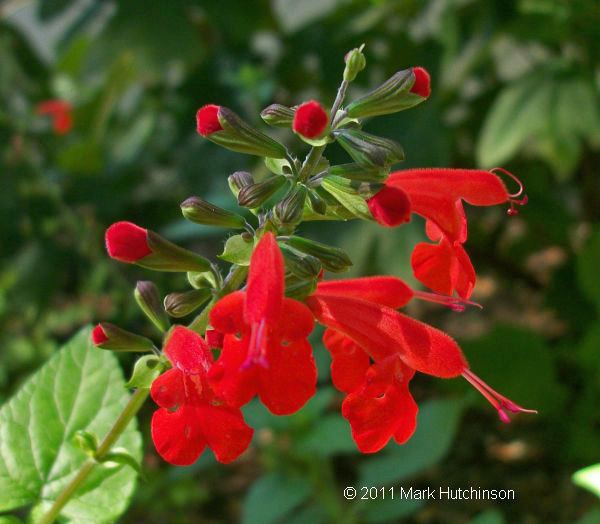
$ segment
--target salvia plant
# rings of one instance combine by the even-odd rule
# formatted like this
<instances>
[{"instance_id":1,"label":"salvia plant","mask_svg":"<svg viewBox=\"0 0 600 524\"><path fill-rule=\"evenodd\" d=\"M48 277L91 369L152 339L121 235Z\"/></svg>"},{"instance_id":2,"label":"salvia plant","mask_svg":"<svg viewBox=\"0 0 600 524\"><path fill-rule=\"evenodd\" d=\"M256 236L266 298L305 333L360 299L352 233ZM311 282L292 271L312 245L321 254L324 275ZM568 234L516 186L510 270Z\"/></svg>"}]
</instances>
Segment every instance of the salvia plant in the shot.
<instances>
[{"instance_id":1,"label":"salvia plant","mask_svg":"<svg viewBox=\"0 0 600 524\"><path fill-rule=\"evenodd\" d=\"M209 104L197 110L197 131L200 137L232 151L262 157L271 174L257 181L249 171L230 174L228 184L239 205L248 209L251 220L192 195L180 205L184 217L194 223L212 225L239 232L228 237L221 259L232 263L227 274L203 256L173 244L156 233L129 222L118 222L107 228L105 240L110 258L152 270L186 273L191 290L161 296L152 281L138 281L133 297L160 334L160 343L103 321L92 332L93 344L99 349L145 353L136 363L129 385L136 390L116 423L101 443L84 431L79 434L80 444L99 460L120 459L110 448L150 394L157 407L150 424L155 450L168 462L177 465L193 464L208 446L220 463L232 462L249 447L253 434L240 409L256 396L274 415L288 415L300 410L316 392L317 370L308 337L317 322L325 327L323 342L331 356L331 378L334 386L345 395L341 409L361 453L376 453L393 438L398 445L407 442L415 431L418 408L408 386L416 371L446 379L462 376L496 409L502 422L509 422L508 413L530 412L496 391L473 372L457 343L447 334L398 311L412 300L430 301L460 311L469 305L477 274L466 251L467 223L463 202L477 206L507 205L509 215L526 202L521 183L505 170L426 168L391 171L405 157L400 143L362 130L365 119L407 110L425 101L430 96L430 75L420 66L399 71L377 88L355 100L345 101L347 87L367 64L361 46L346 54L343 80L329 112L315 99L290 108L276 103L264 109L260 115L267 125L289 129L312 147L303 161L283 144L255 128L227 107ZM355 219L374 221L387 228L408 223L414 213L424 218L428 242L418 243L410 259L415 278L431 291L415 290L395 276L373 276L350 279L330 279L328 273L344 273L353 263L343 250L298 235L298 226L305 221L344 221ZM45 521L52 521L93 468L85 465L56 501ZM336 141L349 155L348 163L331 165L324 154L328 145ZM518 184L518 192L510 193L503 180ZM171 322L195 314L189 325Z\"/></svg>"}]
</instances>

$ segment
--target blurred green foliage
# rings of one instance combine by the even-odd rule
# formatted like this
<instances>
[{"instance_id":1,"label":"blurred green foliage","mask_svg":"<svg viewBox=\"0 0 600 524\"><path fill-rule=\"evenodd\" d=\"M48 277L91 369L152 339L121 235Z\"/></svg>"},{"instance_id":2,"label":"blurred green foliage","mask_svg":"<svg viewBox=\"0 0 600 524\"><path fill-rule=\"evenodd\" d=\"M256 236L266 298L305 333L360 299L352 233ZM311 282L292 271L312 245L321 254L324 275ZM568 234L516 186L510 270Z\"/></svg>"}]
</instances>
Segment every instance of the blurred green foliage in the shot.
<instances>
[{"instance_id":1,"label":"blurred green foliage","mask_svg":"<svg viewBox=\"0 0 600 524\"><path fill-rule=\"evenodd\" d=\"M540 411L538 417L521 417L508 428L500 427L493 412L460 381L443 382L417 376L412 387L421 407L417 435L403 448L392 444L374 458L357 454L339 410L340 396L328 386L328 357L315 337L322 389L304 410L290 417L273 417L253 403L245 409L250 424L258 428L252 450L231 467L218 466L208 452L190 468L170 468L160 462L148 442L149 405L142 414L148 482L142 484L123 522L245 523L392 522L598 522L594 496L570 483L572 472L597 462L600 455L600 333L597 321L599 307L600 183L596 167L600 158L600 100L598 82L600 9L596 0L404 0L255 0L146 2L77 0L6 0L0 7L0 177L0 401L4 399L85 322L103 319L143 332L148 330L132 300L134 280L149 277L143 270L118 265L104 256L103 229L118 219L132 220L213 257L224 249L221 231L184 222L177 204L194 193L231 209L226 177L235 170L265 171L265 167L199 139L194 132L194 111L206 102L224 103L256 123L260 109L273 102L291 105L315 97L330 105L341 76L345 51L365 42L368 66L349 91L352 98L405 66L424 65L433 75L433 93L429 101L413 111L376 120L366 130L400 140L408 154L404 166L505 167L521 176L531 201L518 218L507 218L501 209L468 209L470 236L467 245L480 279L474 296L486 309L459 314L416 305L409 311L458 337L477 372L508 396ZM303 234L345 247L355 262L352 274L392 273L408 279L410 248L423 237L422 223L415 223L393 231L367 223L304 226ZM380 500L345 502L342 488L362 485L514 488L518 494L515 503ZM48 98L63 98L74 104L74 129L65 136L53 136L48 119L35 115L36 104ZM180 277L152 275L164 294L186 288ZM334 148L332 162L344 159L343 150ZM131 360L121 360L128 374Z\"/></svg>"}]
</instances>

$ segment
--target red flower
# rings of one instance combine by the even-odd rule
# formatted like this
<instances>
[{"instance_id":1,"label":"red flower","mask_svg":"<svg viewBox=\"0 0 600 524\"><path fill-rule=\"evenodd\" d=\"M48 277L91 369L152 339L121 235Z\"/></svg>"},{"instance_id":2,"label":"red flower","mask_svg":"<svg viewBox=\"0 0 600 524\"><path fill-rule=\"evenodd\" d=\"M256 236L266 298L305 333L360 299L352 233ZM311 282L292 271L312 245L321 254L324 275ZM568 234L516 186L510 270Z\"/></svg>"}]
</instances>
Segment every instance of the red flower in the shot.
<instances>
[{"instance_id":1,"label":"red flower","mask_svg":"<svg viewBox=\"0 0 600 524\"><path fill-rule=\"evenodd\" d=\"M430 85L430 75L424 68L420 67L413 67L412 71L415 77L414 84L409 91L420 96L424 98L429 98L431 90Z\"/></svg>"},{"instance_id":2,"label":"red flower","mask_svg":"<svg viewBox=\"0 0 600 524\"><path fill-rule=\"evenodd\" d=\"M50 115L53 121L53 128L55 133L60 135L68 133L71 129L73 124L72 113L72 107L70 103L66 101L57 99L43 101L36 106L36 112L41 115Z\"/></svg>"},{"instance_id":3,"label":"red flower","mask_svg":"<svg viewBox=\"0 0 600 524\"><path fill-rule=\"evenodd\" d=\"M207 445L212 449L218 461L225 463L235 460L248 446L252 438L253 430L247 426L239 409L230 406L215 395L208 383L207 374L213 364L211 351L201 336L182 326L175 326L171 332L163 351L174 366L155 380L151 388L151 396L160 407L153 415L151 425L152 438L158 452L167 462L177 465L189 465L195 462Z\"/></svg>"},{"instance_id":4,"label":"red flower","mask_svg":"<svg viewBox=\"0 0 600 524\"><path fill-rule=\"evenodd\" d=\"M251 259L249 277L246 291L238 291L223 297L211 311L210 322L213 328L224 334L223 349L220 357L210 372L210 378L215 390L235 406L243 406L256 394L272 413L280 415L293 413L302 407L315 392L317 375L311 347L306 338L313 329L313 320L310 310L300 302L284 297L284 268L283 257L273 234L267 232L256 247Z\"/></svg>"},{"instance_id":5,"label":"red flower","mask_svg":"<svg viewBox=\"0 0 600 524\"><path fill-rule=\"evenodd\" d=\"M327 113L321 105L316 100L311 100L300 105L295 112L293 122L293 130L297 133L308 138L315 138L320 136L324 131L328 125L329 117Z\"/></svg>"},{"instance_id":6,"label":"red flower","mask_svg":"<svg viewBox=\"0 0 600 524\"><path fill-rule=\"evenodd\" d=\"M108 341L108 337L104 331L101 325L102 324L97 324L92 331L92 340L94 344L94 345L98 346L102 344L107 341Z\"/></svg>"},{"instance_id":7,"label":"red flower","mask_svg":"<svg viewBox=\"0 0 600 524\"><path fill-rule=\"evenodd\" d=\"M220 106L212 104L208 104L200 108L196 113L197 131L199 134L205 137L215 132L220 131L223 129L218 117Z\"/></svg>"},{"instance_id":8,"label":"red flower","mask_svg":"<svg viewBox=\"0 0 600 524\"><path fill-rule=\"evenodd\" d=\"M110 257L123 262L130 263L134 263L153 253L148 244L148 231L130 222L122 221L113 224L108 228L105 234L105 240L106 248Z\"/></svg>"},{"instance_id":9,"label":"red flower","mask_svg":"<svg viewBox=\"0 0 600 524\"><path fill-rule=\"evenodd\" d=\"M395 187L386 185L374 196L367 200L368 207L372 215L378 223L387 227L394 227L410 221L411 217L411 203L407 195L402 189Z\"/></svg>"}]
</instances>

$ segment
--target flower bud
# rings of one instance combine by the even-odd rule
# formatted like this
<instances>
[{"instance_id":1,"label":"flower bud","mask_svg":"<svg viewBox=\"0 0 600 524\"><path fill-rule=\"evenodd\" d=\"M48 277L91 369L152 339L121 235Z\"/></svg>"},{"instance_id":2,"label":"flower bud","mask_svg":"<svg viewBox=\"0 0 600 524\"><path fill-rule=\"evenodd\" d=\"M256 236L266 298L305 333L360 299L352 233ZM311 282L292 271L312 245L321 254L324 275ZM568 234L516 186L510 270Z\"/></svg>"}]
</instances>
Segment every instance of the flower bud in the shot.
<instances>
[{"instance_id":1,"label":"flower bud","mask_svg":"<svg viewBox=\"0 0 600 524\"><path fill-rule=\"evenodd\" d=\"M373 196L384 187L384 184L378 183L363 182L355 180L350 180L339 176L329 175L322 179L321 185L330 193L338 191L354 195L358 195L364 198L369 198Z\"/></svg>"},{"instance_id":2,"label":"flower bud","mask_svg":"<svg viewBox=\"0 0 600 524\"><path fill-rule=\"evenodd\" d=\"M182 214L187 219L195 223L215 226L235 228L237 229L244 228L245 224L244 218L237 214L221 208L202 199L202 198L193 196L185 200L181 205Z\"/></svg>"},{"instance_id":3,"label":"flower bud","mask_svg":"<svg viewBox=\"0 0 600 524\"><path fill-rule=\"evenodd\" d=\"M169 315L176 318L180 318L186 316L197 309L203 304L208 301L212 294L211 290L208 288L203 288L179 293L171 293L166 296L164 300L164 308Z\"/></svg>"},{"instance_id":4,"label":"flower bud","mask_svg":"<svg viewBox=\"0 0 600 524\"><path fill-rule=\"evenodd\" d=\"M314 278L318 275L322 268L320 261L315 257L302 252L286 244L279 244L284 257L286 269L301 279Z\"/></svg>"},{"instance_id":5,"label":"flower bud","mask_svg":"<svg viewBox=\"0 0 600 524\"><path fill-rule=\"evenodd\" d=\"M388 172L387 169L381 168L376 166L370 167L355 163L349 163L329 167L328 174L343 177L352 180L356 180L374 182L383 182L387 177Z\"/></svg>"},{"instance_id":6,"label":"flower bud","mask_svg":"<svg viewBox=\"0 0 600 524\"><path fill-rule=\"evenodd\" d=\"M218 284L215 278L215 274L211 271L206 271L204 272L188 272L187 277L188 281L192 287L196 289L207 288L214 288L218 286Z\"/></svg>"},{"instance_id":7,"label":"flower bud","mask_svg":"<svg viewBox=\"0 0 600 524\"><path fill-rule=\"evenodd\" d=\"M150 281L138 281L134 291L134 297L140 308L144 313L160 331L166 331L169 327L170 323L161 304L159 293L155 284Z\"/></svg>"},{"instance_id":8,"label":"flower bud","mask_svg":"<svg viewBox=\"0 0 600 524\"><path fill-rule=\"evenodd\" d=\"M341 129L333 133L339 143L353 159L357 163L363 165L373 168L373 167L386 168L400 161L404 160L404 152L401 145L390 139L382 138L357 129Z\"/></svg>"},{"instance_id":9,"label":"flower bud","mask_svg":"<svg viewBox=\"0 0 600 524\"><path fill-rule=\"evenodd\" d=\"M127 352L148 352L153 350L154 346L151 340L139 335L130 332L109 323L104 322L95 326L92 332L92 340L95 346L103 349Z\"/></svg>"},{"instance_id":10,"label":"flower bud","mask_svg":"<svg viewBox=\"0 0 600 524\"><path fill-rule=\"evenodd\" d=\"M415 67L400 71L374 90L349 104L346 108L346 113L349 118L361 118L389 114L407 109L420 103L430 96L430 78L428 73L424 68Z\"/></svg>"},{"instance_id":11,"label":"flower bud","mask_svg":"<svg viewBox=\"0 0 600 524\"><path fill-rule=\"evenodd\" d=\"M239 192L243 187L255 184L251 173L243 171L237 171L228 177L228 184L231 191L237 199Z\"/></svg>"},{"instance_id":12,"label":"flower bud","mask_svg":"<svg viewBox=\"0 0 600 524\"><path fill-rule=\"evenodd\" d=\"M366 66L366 60L364 55L362 51L364 47L364 43L360 48L355 48L350 51L345 55L344 59L346 66L344 71L343 76L344 81L348 82L352 82L356 77L359 72L363 70Z\"/></svg>"},{"instance_id":13,"label":"flower bud","mask_svg":"<svg viewBox=\"0 0 600 524\"><path fill-rule=\"evenodd\" d=\"M274 219L281 225L288 225L292 226L297 224L301 220L307 193L306 187L302 185L298 185L284 198L275 206L274 213Z\"/></svg>"},{"instance_id":14,"label":"flower bud","mask_svg":"<svg viewBox=\"0 0 600 524\"><path fill-rule=\"evenodd\" d=\"M176 272L197 271L207 271L210 267L209 261L199 255L173 244L152 231L144 229L130 222L123 221L112 224L107 230L105 236L106 249L111 258L128 263L134 263L142 267L155 270Z\"/></svg>"},{"instance_id":15,"label":"flower bud","mask_svg":"<svg viewBox=\"0 0 600 524\"><path fill-rule=\"evenodd\" d=\"M308 190L308 197L311 208L316 213L323 215L327 212L327 205L325 201L313 190Z\"/></svg>"},{"instance_id":16,"label":"flower bud","mask_svg":"<svg viewBox=\"0 0 600 524\"><path fill-rule=\"evenodd\" d=\"M367 202L370 211L374 219L380 224L387 227L394 227L410 221L411 217L411 203L407 194L400 188L392 186L385 186L371 198Z\"/></svg>"},{"instance_id":17,"label":"flower bud","mask_svg":"<svg viewBox=\"0 0 600 524\"><path fill-rule=\"evenodd\" d=\"M285 293L286 297L301 301L311 294L313 294L317 287L317 278L307 279L299 279L292 275L285 278Z\"/></svg>"},{"instance_id":18,"label":"flower bud","mask_svg":"<svg viewBox=\"0 0 600 524\"><path fill-rule=\"evenodd\" d=\"M313 256L320 260L323 268L333 272L341 272L346 271L349 267L353 265L348 255L341 249L318 242L295 236L289 236L286 243L290 246L302 252Z\"/></svg>"},{"instance_id":19,"label":"flower bud","mask_svg":"<svg viewBox=\"0 0 600 524\"><path fill-rule=\"evenodd\" d=\"M300 105L296 110L293 121L293 130L298 134L309 139L313 139L322 135L327 127L329 122L329 115L321 105L316 100L311 100Z\"/></svg>"},{"instance_id":20,"label":"flower bud","mask_svg":"<svg viewBox=\"0 0 600 524\"><path fill-rule=\"evenodd\" d=\"M232 111L225 107L211 104L204 106L198 110L196 115L197 125L197 133L215 143L233 151L254 155L276 158L283 158L287 155L285 147L248 124Z\"/></svg>"},{"instance_id":21,"label":"flower bud","mask_svg":"<svg viewBox=\"0 0 600 524\"><path fill-rule=\"evenodd\" d=\"M275 127L290 127L293 121L295 112L294 109L278 104L272 104L263 110L260 115L263 120L268 124Z\"/></svg>"},{"instance_id":22,"label":"flower bud","mask_svg":"<svg viewBox=\"0 0 600 524\"><path fill-rule=\"evenodd\" d=\"M286 180L284 176L275 176L258 183L246 186L240 189L237 197L239 206L254 208L258 207L272 196L285 184Z\"/></svg>"}]
</instances>

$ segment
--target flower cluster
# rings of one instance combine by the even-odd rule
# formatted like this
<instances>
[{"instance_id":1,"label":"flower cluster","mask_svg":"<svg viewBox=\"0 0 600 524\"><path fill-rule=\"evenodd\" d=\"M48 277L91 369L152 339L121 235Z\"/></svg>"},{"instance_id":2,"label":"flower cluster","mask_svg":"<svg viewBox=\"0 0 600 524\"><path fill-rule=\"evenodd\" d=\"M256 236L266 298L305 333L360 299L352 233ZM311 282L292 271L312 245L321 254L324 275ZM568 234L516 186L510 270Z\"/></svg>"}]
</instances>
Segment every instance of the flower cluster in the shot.
<instances>
[{"instance_id":1,"label":"flower cluster","mask_svg":"<svg viewBox=\"0 0 600 524\"><path fill-rule=\"evenodd\" d=\"M155 270L185 272L193 290L167 294L162 306L159 293L152 282L139 282L134 293L139 306L163 335L162 351L149 339L104 322L93 330L94 345L109 350L152 352L158 374L139 373L135 386L148 388L158 408L152 419L152 437L159 455L172 464L192 464L208 445L220 462L234 461L249 445L253 435L240 409L256 396L275 415L287 415L300 410L316 391L317 371L308 337L317 322L325 327L323 342L331 356L331 379L343 396L342 414L349 422L357 447L366 454L378 451L393 438L400 445L408 440L416 428L418 407L408 387L416 371L441 378L463 377L493 405L503 422L509 422L508 412L530 412L497 392L472 372L458 344L446 334L399 311L412 300L425 300L460 310L469 305L477 274L464 247L467 237L467 221L463 203L479 206L509 204L509 215L526 202L520 182L505 170L418 169L390 172L405 155L398 142L362 131L363 119L411 108L430 97L430 76L421 66L399 71L379 87L343 106L348 85L367 64L361 47L346 54L343 82L330 112L314 99L293 108L274 103L260 114L268 125L287 128L312 147L303 163L283 145L252 126L228 108L212 104L201 107L196 114L198 135L233 151L264 157L271 175L258 181L249 172L236 172L227 179L239 206L247 208L246 216L216 206L198 197L190 197L180 205L185 219L242 231L228 238L221 259L232 263L227 276L212 262L130 222L117 222L106 230L106 247L111 258ZM307 220L371 220L390 228L409 222L415 213L425 219L425 232L430 241L415 245L411 261L415 277L431 291L414 290L396 276L373 276L351 279L327 279L325 274L345 271L353 264L347 254L338 248L294 235L298 224ZM328 143L337 141L353 160L349 163L333 166L322 156ZM507 175L519 184L519 192L510 194L499 174ZM168 317L182 318L199 311L190 323L172 325Z\"/></svg>"}]
</instances>

